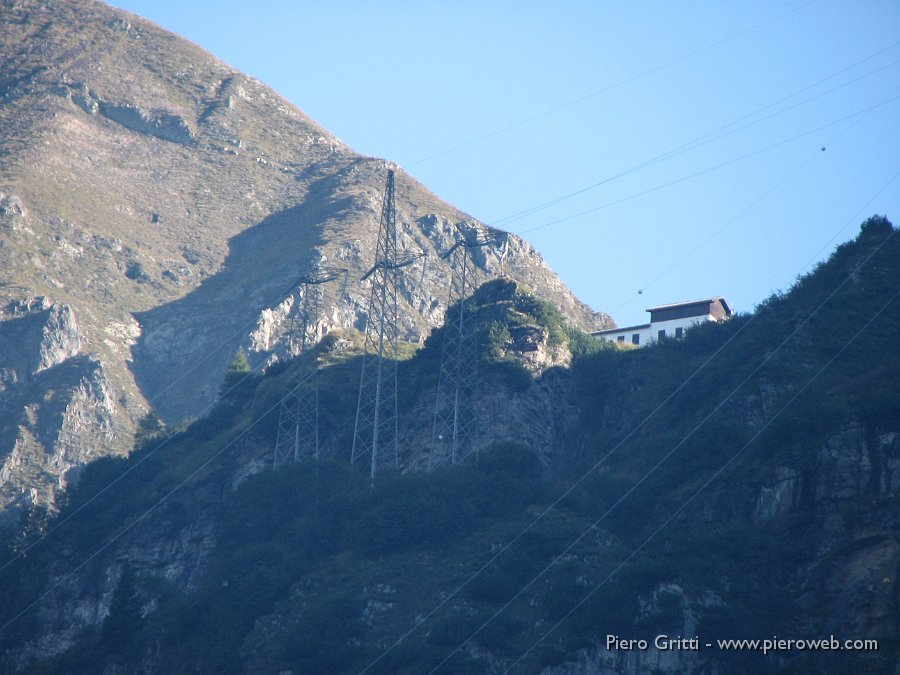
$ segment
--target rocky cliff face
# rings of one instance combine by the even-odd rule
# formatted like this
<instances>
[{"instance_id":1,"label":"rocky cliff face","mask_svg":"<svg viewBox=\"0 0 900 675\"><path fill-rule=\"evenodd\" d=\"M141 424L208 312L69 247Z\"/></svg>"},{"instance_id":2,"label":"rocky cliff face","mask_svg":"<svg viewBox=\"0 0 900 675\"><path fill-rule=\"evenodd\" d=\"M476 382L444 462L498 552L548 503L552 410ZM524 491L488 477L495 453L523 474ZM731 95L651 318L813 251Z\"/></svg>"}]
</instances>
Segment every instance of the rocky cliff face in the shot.
<instances>
[{"instance_id":1,"label":"rocky cliff face","mask_svg":"<svg viewBox=\"0 0 900 675\"><path fill-rule=\"evenodd\" d=\"M152 410L168 421L203 414L216 395L228 361L240 345L249 351L254 365L269 363L284 353L284 335L296 306L284 293L302 274L321 264L348 268L350 283L344 291L330 290L320 329L362 327L369 289L357 279L371 266L387 162L359 155L260 82L230 68L193 45L141 19L90 0L62 1L2 0L0 26L0 305L30 305L39 297L77 317L79 340L67 348L85 373L84 406L103 390L103 421L80 425L76 446L60 446L62 436L9 431L0 443L0 458L5 464L0 510L48 500L29 493L54 494L65 470L98 454L125 451L134 423ZM404 337L417 342L443 319L449 271L440 257L458 237L457 223L467 218L400 171L396 184L402 251L429 253L427 267L408 267L400 286ZM588 328L609 325L611 320L578 302L528 243L510 236L508 249L486 249L477 261L476 282L484 281L504 271L556 303L572 322ZM77 375L31 369L32 398L72 388ZM7 392L2 425L8 430L27 429L28 397ZM14 352L0 351L0 369L26 373ZM37 358L45 346L30 332L21 348ZM26 465L41 466L41 474L18 475ZM2 321L18 321L10 309Z\"/></svg>"},{"instance_id":2,"label":"rocky cliff face","mask_svg":"<svg viewBox=\"0 0 900 675\"><path fill-rule=\"evenodd\" d=\"M764 528L774 536L785 535L798 517L808 538L792 542L791 556L806 560L785 579L781 593L798 597L796 638L802 636L874 639L890 650L897 634L900 593L896 582L900 568L900 513L892 506L900 487L896 477L900 464L900 433L854 421L818 447L801 450L798 464L773 466L765 483L735 502L735 491L720 491L708 498L696 511L717 519L727 511L750 533ZM656 673L693 673L724 672L704 650L661 650L654 647L651 636L648 650L608 650L605 645L580 650L563 665L545 668L541 675L588 675ZM693 638L700 629L700 620L708 611L729 611L729 601L718 586L689 591L676 584L661 584L640 601L644 618L665 617L658 633ZM793 653L771 657L770 667L805 673L834 668L827 653ZM857 655L857 670L865 664L875 672L888 672L874 653ZM729 634L717 638L771 638L771 635ZM675 620L663 605L677 605Z\"/></svg>"},{"instance_id":3,"label":"rocky cliff face","mask_svg":"<svg viewBox=\"0 0 900 675\"><path fill-rule=\"evenodd\" d=\"M74 468L101 455L125 449L130 429L120 423L121 415L110 383L100 361L80 353L82 336L71 306L51 302L46 298L35 298L26 302L12 302L0 311L0 353L4 355L0 379L0 502L21 509L34 505L53 512ZM0 513L9 525L17 509L9 508Z\"/></svg>"}]
</instances>

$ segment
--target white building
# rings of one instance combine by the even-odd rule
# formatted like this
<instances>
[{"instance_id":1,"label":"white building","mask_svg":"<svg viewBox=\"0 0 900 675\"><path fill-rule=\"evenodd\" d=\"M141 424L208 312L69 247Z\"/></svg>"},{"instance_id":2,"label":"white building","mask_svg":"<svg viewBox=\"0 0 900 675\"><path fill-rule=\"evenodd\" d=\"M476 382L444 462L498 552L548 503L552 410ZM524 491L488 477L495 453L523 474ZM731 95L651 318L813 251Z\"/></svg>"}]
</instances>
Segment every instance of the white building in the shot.
<instances>
[{"instance_id":1,"label":"white building","mask_svg":"<svg viewBox=\"0 0 900 675\"><path fill-rule=\"evenodd\" d=\"M722 321L734 314L723 297L713 297L699 300L664 305L646 309L650 314L650 323L634 326L596 331L591 334L609 341L644 346L663 338L681 338L688 327L707 321Z\"/></svg>"}]
</instances>

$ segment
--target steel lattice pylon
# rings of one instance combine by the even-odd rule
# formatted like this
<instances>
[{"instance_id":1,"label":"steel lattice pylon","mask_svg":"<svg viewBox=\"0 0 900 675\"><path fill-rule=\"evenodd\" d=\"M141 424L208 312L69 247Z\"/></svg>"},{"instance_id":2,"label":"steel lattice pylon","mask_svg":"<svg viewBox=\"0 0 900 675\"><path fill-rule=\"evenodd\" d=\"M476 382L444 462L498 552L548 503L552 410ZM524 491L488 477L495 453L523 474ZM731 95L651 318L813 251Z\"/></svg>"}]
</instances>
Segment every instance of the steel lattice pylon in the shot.
<instances>
[{"instance_id":1,"label":"steel lattice pylon","mask_svg":"<svg viewBox=\"0 0 900 675\"><path fill-rule=\"evenodd\" d=\"M492 244L495 240L479 241L477 236L463 236L442 258L451 258L452 273L444 332L440 372L436 398L431 453L429 459L429 469L446 461L458 463L476 451L478 425L475 404L477 380L478 345L476 331L477 314L471 305L469 295L474 269L470 253L472 249Z\"/></svg>"},{"instance_id":2,"label":"steel lattice pylon","mask_svg":"<svg viewBox=\"0 0 900 675\"><path fill-rule=\"evenodd\" d=\"M300 310L293 315L289 336L289 352L293 357L288 378L290 389L281 402L276 442L272 467L306 457L319 458L319 446L318 423L319 419L318 392L318 366L314 356L310 354L317 341L317 329L323 284L336 279L348 271L341 269L323 269L301 278L298 283Z\"/></svg>"},{"instance_id":3,"label":"steel lattice pylon","mask_svg":"<svg viewBox=\"0 0 900 675\"><path fill-rule=\"evenodd\" d=\"M374 480L379 462L399 463L397 440L397 392L398 316L397 279L398 260L395 205L394 200L394 171L389 169L383 199L374 265L361 280L373 277L366 324L364 350L357 411L351 457L351 463L363 458L369 458L370 477Z\"/></svg>"}]
</instances>

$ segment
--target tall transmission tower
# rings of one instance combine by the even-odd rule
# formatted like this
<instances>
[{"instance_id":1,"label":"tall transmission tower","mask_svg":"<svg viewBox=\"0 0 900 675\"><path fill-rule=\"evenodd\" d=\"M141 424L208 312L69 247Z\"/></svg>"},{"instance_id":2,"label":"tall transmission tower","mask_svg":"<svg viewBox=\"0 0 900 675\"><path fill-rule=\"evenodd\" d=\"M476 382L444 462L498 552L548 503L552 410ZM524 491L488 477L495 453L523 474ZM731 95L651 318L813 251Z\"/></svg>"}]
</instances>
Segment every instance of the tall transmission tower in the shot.
<instances>
[{"instance_id":1,"label":"tall transmission tower","mask_svg":"<svg viewBox=\"0 0 900 675\"><path fill-rule=\"evenodd\" d=\"M398 322L398 270L423 257L423 253L399 262L397 243L396 212L394 200L394 171L389 169L384 193L374 265L360 280L372 279L366 326L363 359L351 457L352 462L368 457L370 478L374 481L379 464L399 465L397 398Z\"/></svg>"},{"instance_id":2,"label":"tall transmission tower","mask_svg":"<svg viewBox=\"0 0 900 675\"><path fill-rule=\"evenodd\" d=\"M325 268L304 276L296 283L299 290L299 311L293 315L289 336L289 350L293 358L288 379L290 388L281 403L273 463L273 467L305 457L319 458L319 447L318 364L310 354L317 341L317 330L323 285L343 275L346 283L347 269Z\"/></svg>"},{"instance_id":3,"label":"tall transmission tower","mask_svg":"<svg viewBox=\"0 0 900 675\"><path fill-rule=\"evenodd\" d=\"M472 250L496 243L495 239L478 239L477 232L469 237L463 235L442 258L451 258L451 281L445 322L440 371L436 399L429 469L444 462L458 463L475 451L477 439L477 415L475 407L478 353L476 329L476 312L471 305L469 293L473 280Z\"/></svg>"}]
</instances>

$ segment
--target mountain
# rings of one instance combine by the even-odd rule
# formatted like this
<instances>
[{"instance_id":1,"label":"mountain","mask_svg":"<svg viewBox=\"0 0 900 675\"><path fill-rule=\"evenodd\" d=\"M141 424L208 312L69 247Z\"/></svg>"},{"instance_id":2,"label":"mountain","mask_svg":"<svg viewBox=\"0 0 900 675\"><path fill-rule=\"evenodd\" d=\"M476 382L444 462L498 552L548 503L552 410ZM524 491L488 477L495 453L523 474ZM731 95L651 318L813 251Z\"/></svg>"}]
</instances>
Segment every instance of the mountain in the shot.
<instances>
[{"instance_id":1,"label":"mountain","mask_svg":"<svg viewBox=\"0 0 900 675\"><path fill-rule=\"evenodd\" d=\"M0 664L10 672L540 673L544 675L605 675L611 673L897 673L900 644L900 235L885 217L865 220L859 234L786 292L771 296L752 314L689 329L684 336L637 350L597 341L569 327L553 306L506 279L485 283L472 298L482 317L476 406L484 433L478 455L426 471L383 471L372 485L365 467L348 463L360 352L341 348L336 333L319 350L322 458L271 468L277 404L293 385L290 367L240 375L209 416L179 431L152 429L132 456L93 461L43 538L13 538L0 566ZM397 367L404 383L399 402L404 467L428 451L444 331L439 329ZM779 640L788 643L729 648L722 640Z\"/></svg>"},{"instance_id":2,"label":"mountain","mask_svg":"<svg viewBox=\"0 0 900 675\"><path fill-rule=\"evenodd\" d=\"M196 46L140 18L90 0L2 0L0 15L0 519L8 524L33 505L52 510L78 467L101 455L128 453L138 424L152 413L169 424L204 414L217 395L230 359L240 346L256 368L286 356L285 332L298 308L284 292L303 274L324 265L347 268L350 282L343 293L332 290L326 300L320 331L363 327L369 286L358 279L371 267L388 161L359 155L265 85L227 66ZM500 235L442 201L398 168L396 192L400 249L411 254L427 252L427 265L405 268L400 287L402 332L407 340L419 342L443 320L449 265L440 259L463 230ZM504 274L554 302L572 324L586 329L611 325L611 319L582 305L527 243L510 234L507 245L483 249L476 260L476 283Z\"/></svg>"}]
</instances>

